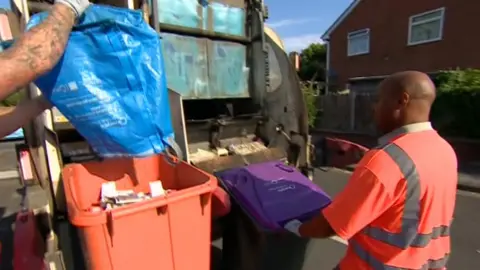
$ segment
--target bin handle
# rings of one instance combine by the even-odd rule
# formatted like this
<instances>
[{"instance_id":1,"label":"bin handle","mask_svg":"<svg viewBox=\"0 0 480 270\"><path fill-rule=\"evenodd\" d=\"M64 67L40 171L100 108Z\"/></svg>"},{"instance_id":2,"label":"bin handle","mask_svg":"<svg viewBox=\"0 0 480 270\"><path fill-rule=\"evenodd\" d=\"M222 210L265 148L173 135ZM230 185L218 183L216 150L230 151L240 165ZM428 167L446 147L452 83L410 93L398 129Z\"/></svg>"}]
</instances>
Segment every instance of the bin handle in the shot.
<instances>
[{"instance_id":1,"label":"bin handle","mask_svg":"<svg viewBox=\"0 0 480 270\"><path fill-rule=\"evenodd\" d=\"M111 244L113 248L113 238L115 230L114 227L114 221L115 219L123 217L154 208L156 208L158 213L165 213L169 203L171 203L191 197L191 193L183 193L185 194L180 194L171 199L167 197L162 198L151 202L147 202L142 204L135 208L131 208L127 207L123 208L119 208L115 210L110 211L107 215L107 229L110 236ZM200 195L201 205L208 199L203 196L212 191L212 187L209 183L197 188L197 194Z\"/></svg>"},{"instance_id":2,"label":"bin handle","mask_svg":"<svg viewBox=\"0 0 480 270\"><path fill-rule=\"evenodd\" d=\"M275 166L282 170L290 173L296 171L291 167L287 166L281 163L280 163Z\"/></svg>"},{"instance_id":3,"label":"bin handle","mask_svg":"<svg viewBox=\"0 0 480 270\"><path fill-rule=\"evenodd\" d=\"M204 213L205 207L208 203L210 199L211 201L211 196L213 196L209 193L204 193L199 196L200 198L200 203L202 214L202 215L206 214Z\"/></svg>"},{"instance_id":4,"label":"bin handle","mask_svg":"<svg viewBox=\"0 0 480 270\"><path fill-rule=\"evenodd\" d=\"M201 186L200 186L197 188L195 193L196 193L201 196L207 193L213 192L212 191L212 186L209 184L205 184ZM191 197L191 193L184 193L182 194L176 195L175 197L171 198L167 198L169 204L175 202Z\"/></svg>"},{"instance_id":5,"label":"bin handle","mask_svg":"<svg viewBox=\"0 0 480 270\"><path fill-rule=\"evenodd\" d=\"M134 214L140 212L155 208L165 208L171 203L191 197L191 193L182 193L184 194L179 194L172 198L166 196L162 198L156 199L142 203L135 208L127 207L118 208L111 211L112 218L111 222L116 219ZM211 185L204 185L199 187L195 193L202 195L211 192L212 188Z\"/></svg>"},{"instance_id":6,"label":"bin handle","mask_svg":"<svg viewBox=\"0 0 480 270\"><path fill-rule=\"evenodd\" d=\"M167 207L167 202L168 204L166 197L162 198L154 199L154 200L150 202L145 202L141 203L137 206L134 208L130 207L126 207L118 208L116 209L111 211L111 218L112 218L111 222L113 222L115 219L120 218L131 215L136 213L145 211L151 209L156 209L160 208Z\"/></svg>"},{"instance_id":7,"label":"bin handle","mask_svg":"<svg viewBox=\"0 0 480 270\"><path fill-rule=\"evenodd\" d=\"M142 212L153 208L157 209L157 213L160 212L162 213L166 211L167 205L167 198L162 198L152 202L148 202L138 205L138 207L134 208L127 207L123 208L119 208L114 210L109 211L107 214L107 230L110 236L111 245L113 248L113 238L115 230L114 225L114 221L118 218L124 217L138 212Z\"/></svg>"}]
</instances>

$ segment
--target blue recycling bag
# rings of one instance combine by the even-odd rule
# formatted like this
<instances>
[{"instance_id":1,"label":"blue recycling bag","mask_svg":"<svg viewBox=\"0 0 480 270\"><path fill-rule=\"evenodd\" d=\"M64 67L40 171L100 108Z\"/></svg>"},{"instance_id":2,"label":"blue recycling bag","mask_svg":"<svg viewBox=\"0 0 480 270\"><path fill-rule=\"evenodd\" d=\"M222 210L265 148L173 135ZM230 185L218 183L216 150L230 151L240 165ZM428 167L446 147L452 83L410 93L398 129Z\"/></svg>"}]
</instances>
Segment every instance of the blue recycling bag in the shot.
<instances>
[{"instance_id":1,"label":"blue recycling bag","mask_svg":"<svg viewBox=\"0 0 480 270\"><path fill-rule=\"evenodd\" d=\"M164 152L167 146L177 149L174 140L162 53L160 36L143 20L141 12L101 5L91 5L85 12L72 32L64 55L57 65L51 71L37 79L35 83L47 99L51 101L89 143L94 151L101 157L117 157L134 156L139 157ZM46 13L33 15L27 26L27 30L46 19Z\"/></svg>"}]
</instances>

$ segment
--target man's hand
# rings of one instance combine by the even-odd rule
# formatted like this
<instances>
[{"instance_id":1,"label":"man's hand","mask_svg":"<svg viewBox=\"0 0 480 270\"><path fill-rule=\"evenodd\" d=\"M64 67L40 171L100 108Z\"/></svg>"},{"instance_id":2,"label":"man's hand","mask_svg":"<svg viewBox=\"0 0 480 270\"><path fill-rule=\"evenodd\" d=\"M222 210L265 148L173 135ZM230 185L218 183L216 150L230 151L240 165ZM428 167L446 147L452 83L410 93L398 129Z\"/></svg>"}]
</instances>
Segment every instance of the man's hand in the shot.
<instances>
[{"instance_id":1,"label":"man's hand","mask_svg":"<svg viewBox=\"0 0 480 270\"><path fill-rule=\"evenodd\" d=\"M302 224L303 223L298 220L294 219L285 224L284 227L287 231L289 231L295 234L300 237L301 237L299 230Z\"/></svg>"},{"instance_id":2,"label":"man's hand","mask_svg":"<svg viewBox=\"0 0 480 270\"><path fill-rule=\"evenodd\" d=\"M72 9L76 15L78 17L83 14L83 13L90 4L91 3L87 0L56 0L55 3L56 4L62 4L66 5Z\"/></svg>"}]
</instances>

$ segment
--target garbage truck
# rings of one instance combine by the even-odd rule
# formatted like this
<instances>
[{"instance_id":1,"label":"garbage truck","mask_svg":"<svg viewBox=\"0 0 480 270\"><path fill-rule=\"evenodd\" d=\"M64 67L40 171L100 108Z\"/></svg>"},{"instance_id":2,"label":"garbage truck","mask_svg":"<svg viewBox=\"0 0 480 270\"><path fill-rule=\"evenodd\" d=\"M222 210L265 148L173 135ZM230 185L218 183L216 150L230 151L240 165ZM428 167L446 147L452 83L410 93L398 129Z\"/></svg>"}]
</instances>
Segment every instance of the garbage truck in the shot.
<instances>
[{"instance_id":1,"label":"garbage truck","mask_svg":"<svg viewBox=\"0 0 480 270\"><path fill-rule=\"evenodd\" d=\"M268 9L263 0L100 0L93 3L142 10L146 21L157 31L162 41L165 68L175 139L181 150L177 157L209 173L274 160L282 160L297 168L305 175L312 179L311 155L313 151L309 136L307 111L296 68L291 64L280 37L264 23L268 18ZM66 164L87 162L98 158L84 139L57 109L53 108L24 127L25 144L17 145L18 165L23 192L22 212L18 216L16 221L14 260L15 270L28 269L83 269L80 242L74 228L68 221L61 174L63 168ZM16 28L20 29L34 13L46 11L52 6L48 1L13 0L12 9L18 20ZM32 84L23 90L29 99L41 94L38 88ZM214 232L219 231L220 236L229 223L221 222L222 218L214 222ZM251 270L248 265L237 269ZM14 38L19 34L18 30L13 33ZM248 256L248 247L243 256Z\"/></svg>"}]
</instances>

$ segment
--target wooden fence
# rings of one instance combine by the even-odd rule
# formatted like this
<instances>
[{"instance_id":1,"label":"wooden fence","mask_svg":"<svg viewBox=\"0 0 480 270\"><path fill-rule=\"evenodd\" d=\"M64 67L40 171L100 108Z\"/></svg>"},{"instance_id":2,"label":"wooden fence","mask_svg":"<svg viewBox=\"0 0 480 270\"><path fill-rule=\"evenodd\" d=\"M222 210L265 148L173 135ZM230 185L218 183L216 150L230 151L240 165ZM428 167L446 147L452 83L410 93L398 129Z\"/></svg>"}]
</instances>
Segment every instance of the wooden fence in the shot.
<instances>
[{"instance_id":1,"label":"wooden fence","mask_svg":"<svg viewBox=\"0 0 480 270\"><path fill-rule=\"evenodd\" d=\"M367 134L371 134L375 133L375 128L373 120L373 108L376 97L375 94L368 93L364 94L358 94L354 92L352 92L345 94L339 94L333 93L325 95L319 96L318 101L318 108L321 113L316 124L317 128L350 132L355 132Z\"/></svg>"}]
</instances>

